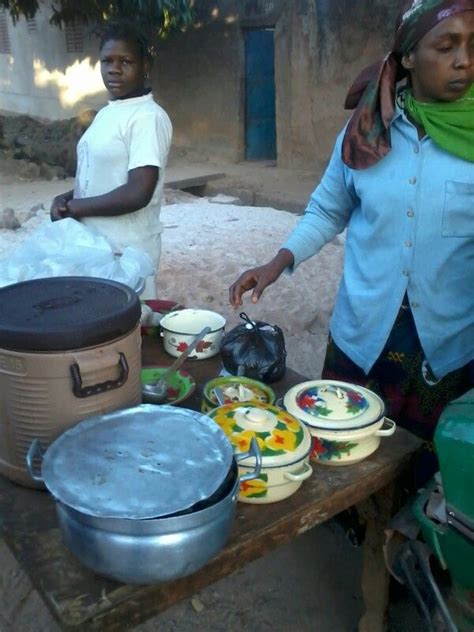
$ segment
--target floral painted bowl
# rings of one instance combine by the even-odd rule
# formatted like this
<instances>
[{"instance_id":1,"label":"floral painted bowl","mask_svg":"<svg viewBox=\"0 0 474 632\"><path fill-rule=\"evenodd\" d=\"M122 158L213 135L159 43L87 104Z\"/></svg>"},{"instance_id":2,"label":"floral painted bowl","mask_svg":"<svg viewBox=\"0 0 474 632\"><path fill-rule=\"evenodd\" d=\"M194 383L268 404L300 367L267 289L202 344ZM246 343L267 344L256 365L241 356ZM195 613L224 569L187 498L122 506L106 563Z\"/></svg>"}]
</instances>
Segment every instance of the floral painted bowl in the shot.
<instances>
[{"instance_id":1,"label":"floral painted bowl","mask_svg":"<svg viewBox=\"0 0 474 632\"><path fill-rule=\"evenodd\" d=\"M387 437L395 432L396 424L384 416L385 404L378 395L366 388L341 381L329 380L313 380L296 385L288 391L284 398L284 404L288 411L306 424L313 438L311 460L326 465L347 465L356 463L366 458L379 447L381 437Z\"/></svg>"},{"instance_id":2,"label":"floral painted bowl","mask_svg":"<svg viewBox=\"0 0 474 632\"><path fill-rule=\"evenodd\" d=\"M261 450L262 464L260 475L255 479L246 481L240 485L239 500L248 503L270 503L285 499L297 491L304 480L311 476L312 470L309 459L312 442L308 429L299 420L280 408L269 404L261 404L254 402L237 402L216 408L207 414L223 429L233 446L235 454L248 451L251 440L255 438ZM251 459L245 459L239 462L239 474L245 474L252 470Z\"/></svg>"},{"instance_id":3,"label":"floral painted bowl","mask_svg":"<svg viewBox=\"0 0 474 632\"><path fill-rule=\"evenodd\" d=\"M209 358L219 353L219 346L224 333L226 322L225 318L216 312L208 310L187 308L182 310L169 312L160 321L161 334L165 351L175 357L179 357L193 341L195 337L204 327L209 326L211 330L198 344L195 350L190 354L189 358L204 359Z\"/></svg>"},{"instance_id":4,"label":"floral painted bowl","mask_svg":"<svg viewBox=\"0 0 474 632\"><path fill-rule=\"evenodd\" d=\"M142 399L144 403L176 405L181 403L187 399L193 392L196 386L195 379L185 370L181 369L171 374L167 381L166 401L161 400L157 400L151 391L142 388ZM141 370L141 379L142 385L148 385L157 383L168 367L149 367Z\"/></svg>"},{"instance_id":5,"label":"floral painted bowl","mask_svg":"<svg viewBox=\"0 0 474 632\"><path fill-rule=\"evenodd\" d=\"M243 403L251 401L266 404L273 404L275 400L275 393L270 387L259 381L242 376L221 376L210 380L204 385L201 411L205 413L219 406L214 390L218 386L221 390L226 404L237 402Z\"/></svg>"}]
</instances>

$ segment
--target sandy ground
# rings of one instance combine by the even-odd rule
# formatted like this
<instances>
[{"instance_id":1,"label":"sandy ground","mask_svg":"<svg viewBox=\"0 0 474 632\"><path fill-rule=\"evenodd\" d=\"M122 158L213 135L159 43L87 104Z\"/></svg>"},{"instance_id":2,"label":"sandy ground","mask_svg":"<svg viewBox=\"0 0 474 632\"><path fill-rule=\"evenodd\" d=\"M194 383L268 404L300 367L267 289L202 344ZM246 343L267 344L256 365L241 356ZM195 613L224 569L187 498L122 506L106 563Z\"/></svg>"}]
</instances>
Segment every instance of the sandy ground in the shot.
<instances>
[{"instance_id":1,"label":"sandy ground","mask_svg":"<svg viewBox=\"0 0 474 632\"><path fill-rule=\"evenodd\" d=\"M245 630L260 632L313 632L317 630L336 632L353 632L363 607L358 587L361 568L361 551L352 547L332 521L305 534L292 544L283 547L202 591L195 599L183 602L135 629L141 632L189 632L197 630L235 632ZM216 203L206 199L194 199L187 194L167 191L162 217L165 227L158 285L161 298L172 299L193 307L203 307L221 312L228 320L227 330L240 320L227 302L227 287L242 270L269 259L298 219L294 214L269 208L259 208ZM292 277L286 276L268 290L257 307L246 303L245 309L251 317L280 325L284 331L288 353L288 364L309 376L319 377L323 358L327 329L343 258L343 241L329 245L316 257L302 265ZM22 573L4 544L0 542L0 630L19 632L55 632L57 628L26 577ZM11 173L0 177L1 198L0 209L11 207L21 215L40 202L47 208L53 195L70 187L71 182L21 181ZM420 630L410 614L407 620L404 603L392 609L391 631ZM6 253L27 236L26 230L12 231L0 230L0 245ZM40 211L38 217L29 226L31 230L48 216ZM296 184L280 181L281 192ZM123 630L130 629L124 621Z\"/></svg>"},{"instance_id":2,"label":"sandy ground","mask_svg":"<svg viewBox=\"0 0 474 632\"><path fill-rule=\"evenodd\" d=\"M299 219L295 214L279 210L218 203L222 196L199 198L182 192L167 190L161 217L164 228L162 239L162 256L158 273L158 293L160 298L178 301L188 307L200 307L216 311L227 317L227 331L240 322L239 311L235 312L228 303L228 287L244 269L263 263L272 257ZM253 305L247 298L243 308L250 317L279 325L284 331L288 355L288 365L311 377L319 377L323 360L329 320L339 279L343 255L343 240L338 238L314 258L300 266L293 275L283 275L273 287L267 289L258 305ZM12 208L21 220L31 208L42 204L46 208L16 231L0 229L0 258L4 257L26 238L31 236L42 222L48 222L47 210L54 195L71 187L72 181L36 182L2 184L2 206Z\"/></svg>"}]
</instances>

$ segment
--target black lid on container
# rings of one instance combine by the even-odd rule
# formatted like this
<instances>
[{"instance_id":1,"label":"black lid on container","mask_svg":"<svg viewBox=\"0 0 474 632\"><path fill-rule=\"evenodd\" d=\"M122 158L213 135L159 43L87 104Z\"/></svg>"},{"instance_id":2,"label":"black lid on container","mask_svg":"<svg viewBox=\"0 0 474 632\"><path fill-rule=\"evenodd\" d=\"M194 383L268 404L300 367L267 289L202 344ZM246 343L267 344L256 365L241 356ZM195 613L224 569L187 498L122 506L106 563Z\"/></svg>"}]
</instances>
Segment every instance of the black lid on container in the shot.
<instances>
[{"instance_id":1,"label":"black lid on container","mask_svg":"<svg viewBox=\"0 0 474 632\"><path fill-rule=\"evenodd\" d=\"M137 324L141 314L140 301L135 291L124 284L109 280L90 277L53 277L55 278L38 279L11 285L0 289L0 348L21 351L64 351L94 346L105 343L129 333Z\"/></svg>"}]
</instances>

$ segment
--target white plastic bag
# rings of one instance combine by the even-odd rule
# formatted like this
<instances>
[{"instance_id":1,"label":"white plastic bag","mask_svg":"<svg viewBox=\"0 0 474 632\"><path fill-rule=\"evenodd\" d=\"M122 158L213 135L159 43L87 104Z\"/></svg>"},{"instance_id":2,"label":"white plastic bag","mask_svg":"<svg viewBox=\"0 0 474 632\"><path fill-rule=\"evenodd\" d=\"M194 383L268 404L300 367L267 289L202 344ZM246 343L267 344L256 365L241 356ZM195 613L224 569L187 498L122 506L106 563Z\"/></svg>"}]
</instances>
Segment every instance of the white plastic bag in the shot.
<instances>
[{"instance_id":1,"label":"white plastic bag","mask_svg":"<svg viewBox=\"0 0 474 632\"><path fill-rule=\"evenodd\" d=\"M154 268L152 260L145 251L130 247L126 248L120 257L115 255L107 240L97 231L69 217L60 221L44 224L18 247L19 248L0 261L0 287L27 280L60 276L88 276L109 279L121 282L135 289L140 285L141 280L153 274Z\"/></svg>"}]
</instances>

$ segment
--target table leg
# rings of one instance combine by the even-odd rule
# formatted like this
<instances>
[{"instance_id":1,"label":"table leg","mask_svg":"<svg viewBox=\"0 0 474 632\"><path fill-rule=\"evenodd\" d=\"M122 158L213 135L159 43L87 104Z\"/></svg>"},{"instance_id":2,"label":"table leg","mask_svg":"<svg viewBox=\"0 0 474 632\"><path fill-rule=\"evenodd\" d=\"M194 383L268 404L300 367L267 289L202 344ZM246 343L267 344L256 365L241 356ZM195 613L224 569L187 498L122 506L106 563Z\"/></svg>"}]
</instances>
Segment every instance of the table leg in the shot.
<instances>
[{"instance_id":1,"label":"table leg","mask_svg":"<svg viewBox=\"0 0 474 632\"><path fill-rule=\"evenodd\" d=\"M359 632L382 632L387 630L387 609L388 605L390 576L386 567L383 549L385 538L385 528L395 509L396 496L395 492L396 486L393 482L374 494L364 502L357 506L359 513L367 522L366 532L363 547L363 564L361 585L365 610L358 627Z\"/></svg>"}]
</instances>

